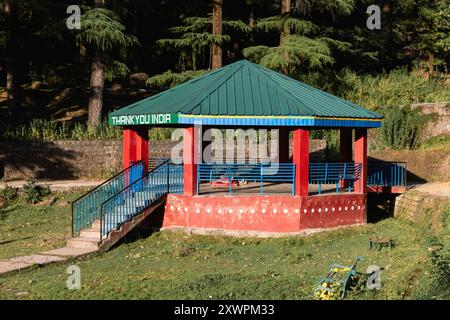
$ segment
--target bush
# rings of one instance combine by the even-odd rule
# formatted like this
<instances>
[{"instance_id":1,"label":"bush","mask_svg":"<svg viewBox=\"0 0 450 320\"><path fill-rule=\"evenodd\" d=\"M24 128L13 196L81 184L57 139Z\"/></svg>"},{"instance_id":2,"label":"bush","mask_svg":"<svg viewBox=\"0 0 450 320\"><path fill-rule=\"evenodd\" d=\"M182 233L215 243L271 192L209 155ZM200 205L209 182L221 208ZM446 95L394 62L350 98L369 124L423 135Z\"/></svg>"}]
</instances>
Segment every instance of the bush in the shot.
<instances>
[{"instance_id":1,"label":"bush","mask_svg":"<svg viewBox=\"0 0 450 320\"><path fill-rule=\"evenodd\" d=\"M106 120L98 126L94 127L89 127L84 123L74 122L76 123L51 121L42 119L33 119L30 123L25 125L13 126L6 124L0 126L0 138L7 140L32 141L55 141L62 140L85 141L101 140L106 141L113 141L122 139L122 128L117 126L110 126ZM149 130L149 138L152 140L170 140L174 128L153 128Z\"/></svg>"},{"instance_id":2,"label":"bush","mask_svg":"<svg viewBox=\"0 0 450 320\"><path fill-rule=\"evenodd\" d=\"M420 148L423 149L439 147L450 146L450 135L448 134L444 134L436 136L427 139L421 143Z\"/></svg>"},{"instance_id":3,"label":"bush","mask_svg":"<svg viewBox=\"0 0 450 320\"><path fill-rule=\"evenodd\" d=\"M39 185L38 185L34 179L30 178L31 179L28 179L22 190L25 197L26 202L28 203L35 204L42 201L44 197L45 197L51 194L50 188Z\"/></svg>"},{"instance_id":4,"label":"bush","mask_svg":"<svg viewBox=\"0 0 450 320\"><path fill-rule=\"evenodd\" d=\"M387 110L383 124L380 130L381 134L381 139L385 146L387 146L393 149L415 149L419 144L422 130L425 125L432 117L431 115L421 115L417 109L412 109L409 107L392 107Z\"/></svg>"},{"instance_id":5,"label":"bush","mask_svg":"<svg viewBox=\"0 0 450 320\"><path fill-rule=\"evenodd\" d=\"M347 99L364 107L377 111L383 112L383 110L392 107L405 106L409 106L414 103L450 101L450 85L446 84L444 79L438 79L428 80L418 75L417 71L409 72L404 68L394 70L387 74L358 76L356 73L348 70L343 71L339 76L340 84L340 95Z\"/></svg>"},{"instance_id":6,"label":"bush","mask_svg":"<svg viewBox=\"0 0 450 320\"><path fill-rule=\"evenodd\" d=\"M0 203L2 203L6 205L10 204L17 196L17 188L12 187L6 184L5 188L1 189L0 190Z\"/></svg>"}]
</instances>

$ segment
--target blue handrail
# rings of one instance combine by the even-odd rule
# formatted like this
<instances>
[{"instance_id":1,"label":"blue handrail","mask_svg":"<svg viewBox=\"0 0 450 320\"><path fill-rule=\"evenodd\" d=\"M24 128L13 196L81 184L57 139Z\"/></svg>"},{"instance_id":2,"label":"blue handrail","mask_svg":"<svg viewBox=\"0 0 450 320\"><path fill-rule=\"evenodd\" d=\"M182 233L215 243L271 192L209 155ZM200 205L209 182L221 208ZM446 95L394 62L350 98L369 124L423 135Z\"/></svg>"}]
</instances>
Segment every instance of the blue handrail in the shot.
<instances>
[{"instance_id":1,"label":"blue handrail","mask_svg":"<svg viewBox=\"0 0 450 320\"><path fill-rule=\"evenodd\" d=\"M367 186L406 186L406 181L407 171L405 162L369 162L368 165Z\"/></svg>"},{"instance_id":2,"label":"blue handrail","mask_svg":"<svg viewBox=\"0 0 450 320\"><path fill-rule=\"evenodd\" d=\"M81 229L85 228L91 224L97 219L99 218L101 203L124 188L125 186L142 177L144 164L140 161L133 164L129 167L123 170L109 179L72 202L71 210L72 236L78 234Z\"/></svg>"},{"instance_id":3,"label":"blue handrail","mask_svg":"<svg viewBox=\"0 0 450 320\"><path fill-rule=\"evenodd\" d=\"M348 162L346 163L309 163L309 184L318 184L318 193L321 194L321 184L335 184L336 188L336 192L339 192L340 188L339 184L345 180L348 184L348 191L350 192L353 187L354 181L360 178L362 166L361 163Z\"/></svg>"},{"instance_id":4,"label":"blue handrail","mask_svg":"<svg viewBox=\"0 0 450 320\"><path fill-rule=\"evenodd\" d=\"M166 160L148 173L115 194L101 204L100 215L100 240L111 231L119 228L124 223L130 220L163 196L168 193L183 193L183 166L179 165L171 164L169 160Z\"/></svg>"},{"instance_id":5,"label":"blue handrail","mask_svg":"<svg viewBox=\"0 0 450 320\"><path fill-rule=\"evenodd\" d=\"M268 182L283 183L290 183L292 186L292 194L295 194L295 165L291 163L236 163L228 163L224 164L212 163L207 163L205 164L198 164L197 169L197 193L200 193L200 184L203 182L211 183L220 179L228 181L228 192L232 193L233 187L233 181L242 181L260 183L260 192L264 194L264 183Z\"/></svg>"}]
</instances>

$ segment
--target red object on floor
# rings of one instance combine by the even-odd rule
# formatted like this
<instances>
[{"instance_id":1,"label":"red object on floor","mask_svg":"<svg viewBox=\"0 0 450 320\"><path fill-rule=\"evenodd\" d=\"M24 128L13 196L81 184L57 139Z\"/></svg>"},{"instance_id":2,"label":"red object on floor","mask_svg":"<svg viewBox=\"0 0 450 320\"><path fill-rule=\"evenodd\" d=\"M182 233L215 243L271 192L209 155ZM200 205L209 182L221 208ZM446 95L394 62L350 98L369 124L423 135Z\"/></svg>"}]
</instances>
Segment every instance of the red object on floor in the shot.
<instances>
[{"instance_id":1,"label":"red object on floor","mask_svg":"<svg viewBox=\"0 0 450 320\"><path fill-rule=\"evenodd\" d=\"M229 187L230 185L230 179L228 178L222 178L217 180L216 180L210 183L211 186L216 187ZM235 180L232 180L231 182L231 186L239 186L239 182Z\"/></svg>"}]
</instances>

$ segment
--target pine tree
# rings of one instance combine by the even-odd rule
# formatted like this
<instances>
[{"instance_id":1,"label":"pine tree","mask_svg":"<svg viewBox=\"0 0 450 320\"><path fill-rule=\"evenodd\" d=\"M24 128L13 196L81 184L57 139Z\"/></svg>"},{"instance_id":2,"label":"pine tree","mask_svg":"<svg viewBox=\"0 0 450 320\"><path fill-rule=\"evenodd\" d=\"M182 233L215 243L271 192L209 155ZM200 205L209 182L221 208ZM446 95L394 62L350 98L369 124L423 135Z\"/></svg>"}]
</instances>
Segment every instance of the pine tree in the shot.
<instances>
[{"instance_id":1,"label":"pine tree","mask_svg":"<svg viewBox=\"0 0 450 320\"><path fill-rule=\"evenodd\" d=\"M5 0L4 4L4 8L7 31L6 36L6 76L7 80L6 82L8 101L8 115L12 120L18 112L19 107L18 94L18 85L17 64L18 44L17 33L16 31L18 26L17 15L17 6L15 2L11 0Z\"/></svg>"},{"instance_id":2,"label":"pine tree","mask_svg":"<svg viewBox=\"0 0 450 320\"><path fill-rule=\"evenodd\" d=\"M443 57L449 54L450 50L450 3L446 0L435 0L429 1L421 0L416 2L417 10L417 17L410 21L409 30L411 30L413 35L413 41L411 45L411 49L415 50L419 55L427 57L427 65L429 78L435 77L435 66L440 65L444 63Z\"/></svg>"},{"instance_id":3,"label":"pine tree","mask_svg":"<svg viewBox=\"0 0 450 320\"><path fill-rule=\"evenodd\" d=\"M125 28L116 14L110 10L106 9L105 0L95 0L95 8L89 10L82 16L81 23L81 31L77 37L79 44L85 46L92 58L91 76L90 83L91 92L89 104L89 115L88 124L95 127L101 123L103 104L103 95L105 79L110 80L118 75L126 75L129 71L127 66L119 60L125 58L129 49L138 43L137 39L133 36L125 34Z\"/></svg>"},{"instance_id":4,"label":"pine tree","mask_svg":"<svg viewBox=\"0 0 450 320\"><path fill-rule=\"evenodd\" d=\"M223 0L213 0L213 4L212 25L212 34L216 36L222 36L222 12ZM217 44L213 44L212 47L212 66L211 64L212 69L216 69L222 67L222 50L221 46Z\"/></svg>"},{"instance_id":5,"label":"pine tree","mask_svg":"<svg viewBox=\"0 0 450 320\"><path fill-rule=\"evenodd\" d=\"M201 68L209 67L211 65L210 48L215 45L221 46L226 42L232 40L228 34L212 34L212 17L188 17L183 20L183 25L170 28L171 32L179 35L179 38L171 38L161 39L157 41L157 46L163 50L174 50L180 53L180 57L178 63L177 68L180 72L191 69L195 71ZM241 21L237 20L230 21L224 20L221 24L225 30L237 30L244 33L249 31L249 27Z\"/></svg>"},{"instance_id":6,"label":"pine tree","mask_svg":"<svg viewBox=\"0 0 450 320\"><path fill-rule=\"evenodd\" d=\"M183 19L183 25L170 28L171 32L179 36L178 38L165 38L157 41L157 46L161 53L165 51L175 51L179 54L179 58L175 68L176 72L168 71L162 74L151 77L147 82L147 85L162 88L171 87L188 80L196 76L206 73L208 69L218 67L222 59L221 55L216 57L217 61L213 63L213 47L220 47L222 52L225 43L231 41L231 35L221 33L213 34L213 20L210 15L209 17L188 17ZM225 32L238 32L244 35L250 31L250 27L240 20L222 20L222 27Z\"/></svg>"},{"instance_id":7,"label":"pine tree","mask_svg":"<svg viewBox=\"0 0 450 320\"><path fill-rule=\"evenodd\" d=\"M290 0L282 0L281 5L281 15L265 18L258 20L255 26L255 30L262 32L278 32L280 35L280 41L278 46L272 47L265 45L259 45L245 48L243 52L244 56L266 67L280 71L286 74L291 73L298 73L301 68L321 68L326 65L334 62L331 52L332 47L344 47L348 44L326 37L320 35L320 27L312 22L299 17L300 14L307 12L316 6L318 10L330 11L342 14L347 14L351 12L354 4L353 0L338 0L334 1L310 0L297 1L295 5L295 11L293 12Z\"/></svg>"}]
</instances>

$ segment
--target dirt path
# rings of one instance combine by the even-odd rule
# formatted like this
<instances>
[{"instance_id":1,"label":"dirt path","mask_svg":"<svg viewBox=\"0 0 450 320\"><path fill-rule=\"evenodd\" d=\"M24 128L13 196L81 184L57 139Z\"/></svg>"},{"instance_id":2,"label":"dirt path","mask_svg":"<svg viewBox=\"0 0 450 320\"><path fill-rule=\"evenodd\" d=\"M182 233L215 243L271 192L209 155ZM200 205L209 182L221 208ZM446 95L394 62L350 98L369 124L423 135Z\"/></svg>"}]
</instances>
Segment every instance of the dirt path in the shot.
<instances>
[{"instance_id":1,"label":"dirt path","mask_svg":"<svg viewBox=\"0 0 450 320\"><path fill-rule=\"evenodd\" d=\"M450 182L443 182L441 183L427 183L414 187L413 189L418 191L428 193L434 195L450 197Z\"/></svg>"},{"instance_id":2,"label":"dirt path","mask_svg":"<svg viewBox=\"0 0 450 320\"><path fill-rule=\"evenodd\" d=\"M72 191L82 189L90 189L95 187L105 181L103 180L84 180L79 180L37 180L37 183L41 185L45 185L49 187L53 191ZM3 189L6 185L11 186L16 188L20 188L27 182L23 180L16 180L18 181L4 182L0 182L0 189Z\"/></svg>"}]
</instances>

